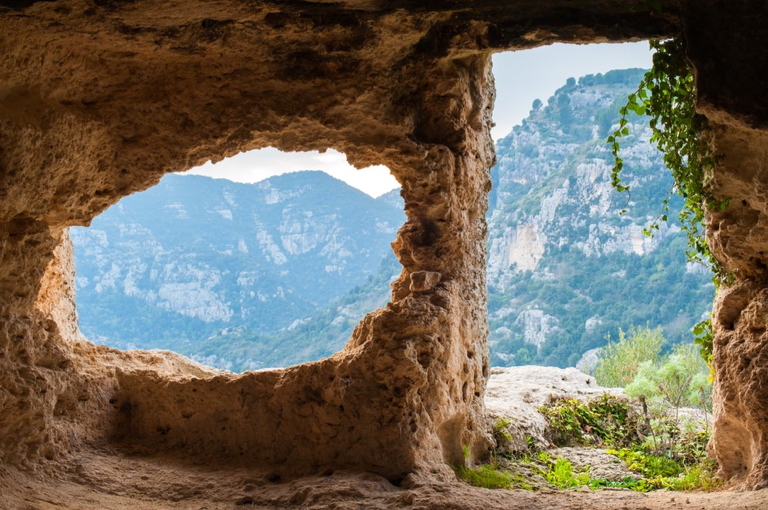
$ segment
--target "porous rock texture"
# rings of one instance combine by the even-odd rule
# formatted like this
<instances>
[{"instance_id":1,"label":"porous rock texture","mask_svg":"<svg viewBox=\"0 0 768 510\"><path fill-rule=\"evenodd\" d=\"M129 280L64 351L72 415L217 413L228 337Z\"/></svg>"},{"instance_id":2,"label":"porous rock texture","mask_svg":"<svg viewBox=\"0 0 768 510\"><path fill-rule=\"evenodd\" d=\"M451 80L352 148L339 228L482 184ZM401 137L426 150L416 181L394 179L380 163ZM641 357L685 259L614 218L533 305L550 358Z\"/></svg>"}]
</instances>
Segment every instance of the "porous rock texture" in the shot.
<instances>
[{"instance_id":1,"label":"porous rock texture","mask_svg":"<svg viewBox=\"0 0 768 510\"><path fill-rule=\"evenodd\" d=\"M708 245L725 269L733 274L734 281L718 290L713 311L715 384L714 389L714 433L709 449L719 463L721 477L742 481L742 487L754 489L768 487L768 305L768 131L768 104L765 99L766 74L756 70L768 67L768 56L761 46L750 43L752 31L768 22L768 13L764 7L750 2L732 4L731 9L722 4L690 5L686 12L685 34L688 42L688 55L696 69L698 93L698 109L710 120L712 141L720 158L712 182L713 193L721 200L729 199L730 203L724 211L709 211L708 216Z\"/></svg>"},{"instance_id":2,"label":"porous rock texture","mask_svg":"<svg viewBox=\"0 0 768 510\"><path fill-rule=\"evenodd\" d=\"M474 460L483 457L490 443L482 404L488 368L485 312L485 213L494 153L489 131L494 93L489 54L505 49L522 49L558 41L578 43L632 40L670 35L685 27L701 82L712 79L705 110L724 125L719 141L746 146L717 176L727 183L761 152L763 109L750 118L749 98L764 106L756 87L746 101L738 97L743 49L758 55L763 27L753 15L754 31L741 30L736 16L750 13L706 1L687 3L605 0L587 2L515 0L432 2L393 1L147 0L0 0L0 445L2 473L22 472L36 480L84 471L80 460L122 449L147 455L173 455L191 464L259 466L274 480L341 469L373 472L395 483L416 478L452 479L448 465L464 462L463 445ZM372 312L359 325L345 348L329 359L281 370L236 375L205 368L168 352L120 352L90 344L77 331L69 225L84 225L119 198L152 186L165 174L267 145L287 151L339 149L358 167L385 163L400 182L408 219L392 245L404 268L386 308ZM717 446L742 428L751 441L742 472L756 483L767 479L766 410L754 401L728 407L720 400L720 441L714 448L730 476L737 471ZM751 285L743 304L751 303L765 286L762 272L740 273L739 285ZM721 256L755 252L754 243L738 235L721 243ZM741 390L750 382L721 370L718 395ZM767 179L758 170L749 192L751 215L762 218L756 193ZM756 356L749 373L760 374L767 364ZM727 221L740 226L747 217L737 211ZM719 347L718 364L727 363L729 348ZM728 335L718 326L719 346ZM763 338L749 329L749 342ZM737 74L724 82L722 70ZM760 2L742 3L760 10Z\"/></svg>"}]
</instances>

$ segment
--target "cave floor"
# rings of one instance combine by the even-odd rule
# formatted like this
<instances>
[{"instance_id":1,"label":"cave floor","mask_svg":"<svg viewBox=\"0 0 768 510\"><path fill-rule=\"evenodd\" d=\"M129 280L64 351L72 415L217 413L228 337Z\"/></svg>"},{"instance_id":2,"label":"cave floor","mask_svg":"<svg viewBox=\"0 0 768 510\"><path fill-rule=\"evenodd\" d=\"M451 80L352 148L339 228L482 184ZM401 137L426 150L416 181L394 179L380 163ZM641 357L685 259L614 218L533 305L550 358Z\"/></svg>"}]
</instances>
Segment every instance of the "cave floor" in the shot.
<instances>
[{"instance_id":1,"label":"cave floor","mask_svg":"<svg viewBox=\"0 0 768 510\"><path fill-rule=\"evenodd\" d=\"M56 475L18 471L0 467L0 508L30 510L67 509L180 509L209 510L240 507L265 508L393 509L397 508L474 509L486 510L499 508L560 509L768 509L768 489L752 492L725 490L710 493L661 491L645 494L625 490L581 491L543 491L537 492L478 489L459 482L437 482L433 480L407 479L398 487L379 475L343 471L285 481L278 480L265 471L246 466L215 466L208 462L185 460L106 450L84 452L61 464L65 473Z\"/></svg>"}]
</instances>

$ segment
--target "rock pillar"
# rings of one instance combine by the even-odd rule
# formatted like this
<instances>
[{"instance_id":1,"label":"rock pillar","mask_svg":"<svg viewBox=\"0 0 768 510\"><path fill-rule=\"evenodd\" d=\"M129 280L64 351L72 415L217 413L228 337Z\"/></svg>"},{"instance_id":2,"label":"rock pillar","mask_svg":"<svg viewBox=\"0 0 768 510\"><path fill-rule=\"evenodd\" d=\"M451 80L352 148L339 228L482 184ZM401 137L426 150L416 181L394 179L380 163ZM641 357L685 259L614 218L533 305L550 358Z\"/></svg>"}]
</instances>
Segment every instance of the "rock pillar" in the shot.
<instances>
[{"instance_id":1,"label":"rock pillar","mask_svg":"<svg viewBox=\"0 0 768 510\"><path fill-rule=\"evenodd\" d=\"M683 16L689 56L696 70L699 110L709 118L712 129L711 134L720 158L712 180L712 190L719 199L731 199L726 211L710 211L707 217L709 247L726 270L732 273L734 282L719 289L713 310L715 387L714 394L714 430L709 449L720 464L720 474L727 479L742 480L747 488L768 487L768 108L765 101L765 91L768 84L764 70L768 64L768 55L763 46L752 42L755 34L764 33L768 16L761 2L743 2L725 5L690 2Z\"/></svg>"}]
</instances>

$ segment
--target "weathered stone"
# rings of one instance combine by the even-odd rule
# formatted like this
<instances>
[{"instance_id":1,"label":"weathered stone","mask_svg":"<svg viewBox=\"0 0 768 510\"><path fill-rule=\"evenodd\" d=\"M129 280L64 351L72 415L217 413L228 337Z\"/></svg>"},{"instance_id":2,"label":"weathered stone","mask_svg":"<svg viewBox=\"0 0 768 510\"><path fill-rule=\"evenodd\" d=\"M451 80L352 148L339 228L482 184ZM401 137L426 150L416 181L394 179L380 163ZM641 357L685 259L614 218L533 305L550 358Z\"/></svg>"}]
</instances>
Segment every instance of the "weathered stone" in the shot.
<instances>
[{"instance_id":1,"label":"weathered stone","mask_svg":"<svg viewBox=\"0 0 768 510\"><path fill-rule=\"evenodd\" d=\"M417 271L410 274L410 283L409 290L412 292L422 292L431 290L436 284L440 282L441 277L441 273L432 271Z\"/></svg>"},{"instance_id":2,"label":"weathered stone","mask_svg":"<svg viewBox=\"0 0 768 510\"><path fill-rule=\"evenodd\" d=\"M765 163L768 152L768 104L765 100L766 75L755 71L768 65L768 53L752 40L768 15L763 7L751 1L729 6L717 4L698 5L690 1L685 10L685 34L689 44L688 53L696 69L700 111L708 116L712 129L712 139L721 158L712 179L713 191L718 198L731 200L725 211L709 211L708 218L708 245L727 271L731 271L736 281L719 289L713 310L715 383L714 396L714 430L710 450L720 464L720 475L727 479L743 480L749 489L768 486L768 387L766 376L768 369L768 318L766 314L768 279L768 170Z\"/></svg>"},{"instance_id":3,"label":"weathered stone","mask_svg":"<svg viewBox=\"0 0 768 510\"><path fill-rule=\"evenodd\" d=\"M117 1L63 0L55 2L18 1L0 3L0 395L0 462L30 471L59 470L77 450L129 443L148 452L177 452L196 462L245 462L269 467L275 476L314 473L337 468L373 471L397 482L413 472L436 478L453 476L447 464L463 463L465 445L474 459L484 456L489 441L482 400L489 368L485 306L485 213L494 153L489 131L494 93L490 65L491 51L528 48L558 41L578 43L632 40L673 34L680 21L677 4L600 0L593 2L511 0L449 3L350 1L335 2L188 1L181 5L157 0ZM239 375L217 372L164 352L120 352L88 343L77 331L67 226L84 224L123 196L152 186L164 174L267 145L288 151L339 149L358 167L385 163L401 183L407 218L393 247L404 268L388 306L365 317L343 350L327 360L281 370ZM715 449L726 475L748 474L754 487L768 480L768 414L763 405L765 357L762 293L766 285L763 229L765 121L764 76L748 69L764 69L764 6L760 3L683 2L682 18L703 96L701 109L717 123L716 141L727 157L715 178L721 192L734 198L735 208L713 217L712 249L738 273L737 300L724 293L716 312L718 381ZM411 274L439 272L441 284L414 293ZM744 439L743 453L724 451Z\"/></svg>"}]
</instances>

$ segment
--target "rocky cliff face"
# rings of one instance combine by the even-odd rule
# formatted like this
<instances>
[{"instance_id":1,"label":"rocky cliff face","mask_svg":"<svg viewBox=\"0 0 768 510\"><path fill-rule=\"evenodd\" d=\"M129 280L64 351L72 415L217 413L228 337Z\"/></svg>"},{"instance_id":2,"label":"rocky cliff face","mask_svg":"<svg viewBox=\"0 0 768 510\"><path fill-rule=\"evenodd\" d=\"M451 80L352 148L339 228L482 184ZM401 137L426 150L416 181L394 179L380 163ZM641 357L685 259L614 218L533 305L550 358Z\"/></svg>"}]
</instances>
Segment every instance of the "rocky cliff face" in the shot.
<instances>
[{"instance_id":1,"label":"rocky cliff face","mask_svg":"<svg viewBox=\"0 0 768 510\"><path fill-rule=\"evenodd\" d=\"M648 142L651 135L646 119L633 116L628 119L632 135L623 141L622 152L630 194L618 194L611 185L612 155L604 139L619 125L619 109L645 73L637 68L572 79L544 103L537 101L528 118L497 145L498 163L492 170L494 185L488 223L488 268L490 340L494 365L537 363L573 367L585 351L604 345L606 335L616 336L619 328L627 329L631 325L662 325L670 341L691 340L690 328L710 310L714 288L706 267L685 263L685 241L676 221L681 201L672 200L669 224L663 222L651 238L642 233L660 214L661 205L673 183L659 152Z\"/></svg>"},{"instance_id":2,"label":"rocky cliff face","mask_svg":"<svg viewBox=\"0 0 768 510\"><path fill-rule=\"evenodd\" d=\"M767 78L753 74L755 67L768 64L768 54L756 45L744 43L746 34L765 23L768 17L763 9L753 10L750 2L730 9L725 6L701 6L691 3L688 15L693 25L685 31L690 45L688 53L697 71L698 108L711 122L711 139L722 158L712 177L712 190L719 199L731 199L726 211L709 211L707 241L714 254L735 277L734 283L718 291L713 313L715 382L714 389L714 436L709 448L719 462L722 477L745 481L745 487L764 488L768 482L768 413L761 404L768 396L765 375L767 366L768 338L764 332L768 322L763 314L765 289L768 284L767 225L765 154L768 147L768 118L763 90ZM724 36L728 32L740 35L731 39ZM721 58L711 58L712 52L720 54ZM712 30L701 30L708 25Z\"/></svg>"},{"instance_id":3,"label":"rocky cliff face","mask_svg":"<svg viewBox=\"0 0 768 510\"><path fill-rule=\"evenodd\" d=\"M700 86L702 109L716 125L715 139L728 157L714 177L724 194L733 183L735 208L713 219L712 246L748 291L716 311L718 382L715 450L727 476L745 476L751 488L768 481L768 414L758 403L764 401L765 344L759 321L739 316L768 284L761 269L767 266L761 242L745 234L760 232L766 216L759 204L766 178L760 171L768 116L765 104L765 11L761 2L628 3L619 0L534 2L382 3L352 0L338 3L186 2L183 8L161 1L109 2L62 0L55 2L4 2L0 8L0 67L2 71L0 138L0 247L0 353L2 463L41 480L45 469L67 479L65 464L76 449L112 451L116 441L133 443L136 452L180 453L185 462L264 465L275 475L318 473L340 468L376 472L403 486L453 475L447 465L464 462L463 444L473 460L485 453L488 439L482 398L489 369L485 307L485 216L493 153L489 130L493 95L489 53L556 42L614 41L667 36L683 27ZM393 246L404 271L393 286L392 304L366 316L343 351L331 359L286 370L241 375L217 374L165 353L119 353L94 346L75 337L71 255L66 227L85 224L119 198L157 183L162 175L266 145L285 150L339 149L357 166L385 163L402 184L407 218ZM732 340L735 336L755 347L755 357L742 356ZM731 449L736 438L748 438L748 448ZM726 403L728 395L743 395L736 404Z\"/></svg>"},{"instance_id":4,"label":"rocky cliff face","mask_svg":"<svg viewBox=\"0 0 768 510\"><path fill-rule=\"evenodd\" d=\"M649 142L651 133L645 120L637 117L630 118L633 137L626 141L623 150L633 195L618 195L611 185L610 176L613 160L605 140L619 122L618 110L627 95L637 87L644 71L632 70L585 77L558 90L545 107L539 104L521 126L500 142L497 151L499 158L495 173L496 188L489 228L499 233L490 237L488 268L491 286L504 290L512 275L538 268L545 251L570 245L588 257L599 257L617 253L642 255L652 252L668 235L666 228L652 237L643 236L642 231L654 217L655 210L671 184L659 153ZM625 207L629 213L619 215Z\"/></svg>"}]
</instances>

